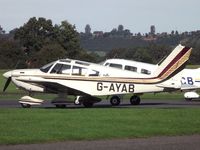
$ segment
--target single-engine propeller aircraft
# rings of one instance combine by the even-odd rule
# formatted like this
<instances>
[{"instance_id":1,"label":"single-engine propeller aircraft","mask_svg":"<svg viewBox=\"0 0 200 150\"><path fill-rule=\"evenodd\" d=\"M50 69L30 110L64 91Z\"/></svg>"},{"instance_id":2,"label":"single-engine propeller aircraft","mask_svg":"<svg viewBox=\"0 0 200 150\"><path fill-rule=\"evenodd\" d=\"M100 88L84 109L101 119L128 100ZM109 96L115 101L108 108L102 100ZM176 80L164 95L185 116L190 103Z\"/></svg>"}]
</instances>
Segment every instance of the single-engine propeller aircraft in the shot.
<instances>
[{"instance_id":1,"label":"single-engine propeller aircraft","mask_svg":"<svg viewBox=\"0 0 200 150\"><path fill-rule=\"evenodd\" d=\"M196 68L198 69L184 69L171 78L171 80L177 81L177 83L180 82L180 85L179 90L175 84L175 88L171 88L170 92L174 90L175 91L180 90L184 92L185 92L184 95L185 99L188 100L196 99L200 97L198 93L195 91L198 89L200 89L200 80L199 76L200 72L200 68ZM105 66L107 66L121 69L129 71L136 72L142 74L146 74L150 76L152 75L159 65L157 64L152 64L141 62L131 60L121 59L117 59L113 58L115 59L108 59L102 63ZM118 97L122 98L124 96L120 95L119 94ZM117 96L118 95L113 95L113 96Z\"/></svg>"},{"instance_id":2,"label":"single-engine propeller aircraft","mask_svg":"<svg viewBox=\"0 0 200 150\"><path fill-rule=\"evenodd\" d=\"M160 64L154 72L152 76L146 75L147 74L142 75L137 73L114 68L104 66L97 64L76 60L68 59L61 59L51 63L44 66L39 69L22 69L14 70L6 72L3 76L7 78L7 81L4 87L3 91L5 91L11 81L20 89L26 90L30 93L37 92L53 93L60 94L65 93L69 95L76 95L75 104L82 104L86 107L92 107L94 103L99 102L101 99L96 96L126 94L130 93L135 94L140 93L161 92L167 89L161 85L169 85L174 86L174 81L170 79L176 74L181 71L184 67L189 58L192 48L187 47L179 45L175 48L167 58ZM29 96L25 96L20 99L19 103L24 107L29 107L32 105L39 105L43 103L43 100L33 98ZM140 102L134 95L130 99L131 104L136 104ZM114 104L119 102L117 98L113 98L112 101ZM55 103L56 106L65 106L64 104L60 105L60 104Z\"/></svg>"}]
</instances>

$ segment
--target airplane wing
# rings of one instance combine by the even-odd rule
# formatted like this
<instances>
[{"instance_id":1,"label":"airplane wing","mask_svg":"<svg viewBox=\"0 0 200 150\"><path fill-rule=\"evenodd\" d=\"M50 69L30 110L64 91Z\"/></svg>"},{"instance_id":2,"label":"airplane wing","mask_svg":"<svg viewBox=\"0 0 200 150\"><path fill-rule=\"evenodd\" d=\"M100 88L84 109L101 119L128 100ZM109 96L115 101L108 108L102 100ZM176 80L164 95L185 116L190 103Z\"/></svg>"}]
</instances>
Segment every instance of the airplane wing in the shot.
<instances>
[{"instance_id":1,"label":"airplane wing","mask_svg":"<svg viewBox=\"0 0 200 150\"><path fill-rule=\"evenodd\" d=\"M47 92L60 93L67 93L69 95L89 95L85 93L76 89L71 88L60 84L59 83L49 82L37 82L37 84L42 85L44 88L45 86L45 88Z\"/></svg>"},{"instance_id":2,"label":"airplane wing","mask_svg":"<svg viewBox=\"0 0 200 150\"><path fill-rule=\"evenodd\" d=\"M56 82L53 80L47 80L40 77L28 77L30 78L25 77L21 77L17 80L24 82L24 81L26 82L30 82L28 83L34 84L41 87L45 89L45 92L58 93L67 93L69 95L90 95L79 90L71 88L72 87L65 86L61 84Z\"/></svg>"}]
</instances>

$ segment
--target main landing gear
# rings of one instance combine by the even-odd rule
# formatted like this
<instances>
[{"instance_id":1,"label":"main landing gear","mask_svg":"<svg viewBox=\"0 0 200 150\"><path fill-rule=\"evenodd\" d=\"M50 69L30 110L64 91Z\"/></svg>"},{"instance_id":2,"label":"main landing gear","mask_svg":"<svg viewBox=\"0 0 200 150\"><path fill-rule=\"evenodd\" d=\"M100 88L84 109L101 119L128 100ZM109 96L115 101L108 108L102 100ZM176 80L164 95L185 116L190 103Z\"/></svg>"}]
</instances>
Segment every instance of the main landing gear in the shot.
<instances>
[{"instance_id":1,"label":"main landing gear","mask_svg":"<svg viewBox=\"0 0 200 150\"><path fill-rule=\"evenodd\" d=\"M117 95L115 95L110 98L110 102L112 106L118 106L121 102L121 101L123 98L124 97ZM130 100L130 104L133 105L139 105L141 100L139 96L138 95L134 95L132 96L131 96Z\"/></svg>"},{"instance_id":2,"label":"main landing gear","mask_svg":"<svg viewBox=\"0 0 200 150\"><path fill-rule=\"evenodd\" d=\"M114 106L118 106L119 105L121 101L120 102L120 97L118 96L112 96L110 100L111 105Z\"/></svg>"},{"instance_id":3,"label":"main landing gear","mask_svg":"<svg viewBox=\"0 0 200 150\"><path fill-rule=\"evenodd\" d=\"M79 105L83 104L83 106L87 108L91 108L94 104L99 102L102 100L100 98L87 95L88 96L77 96L74 102L75 105Z\"/></svg>"},{"instance_id":4,"label":"main landing gear","mask_svg":"<svg viewBox=\"0 0 200 150\"><path fill-rule=\"evenodd\" d=\"M139 105L141 100L140 101L140 97L136 95L132 95L134 96L131 96L130 101L131 105Z\"/></svg>"}]
</instances>

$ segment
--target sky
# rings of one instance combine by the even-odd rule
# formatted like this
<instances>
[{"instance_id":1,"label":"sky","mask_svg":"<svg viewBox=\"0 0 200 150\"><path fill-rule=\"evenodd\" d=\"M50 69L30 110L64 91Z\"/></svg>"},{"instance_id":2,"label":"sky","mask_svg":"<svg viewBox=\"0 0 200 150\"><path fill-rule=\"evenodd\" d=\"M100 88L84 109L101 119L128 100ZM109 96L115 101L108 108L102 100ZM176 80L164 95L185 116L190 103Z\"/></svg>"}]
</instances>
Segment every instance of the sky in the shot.
<instances>
[{"instance_id":1,"label":"sky","mask_svg":"<svg viewBox=\"0 0 200 150\"><path fill-rule=\"evenodd\" d=\"M91 26L92 31L101 31L108 32L112 30L113 28L117 28L119 24L123 25L125 29L129 29L133 33L146 33L150 31L150 26L155 25L157 33L166 32L170 33L172 30L176 30L180 32L189 31L193 31L200 30L200 0L0 0L0 24L6 32L24 25L31 17L43 17L47 19L51 19L53 22L53 24L59 24L63 21L66 20L70 23L76 26L77 31L84 32L84 29L87 23Z\"/></svg>"}]
</instances>

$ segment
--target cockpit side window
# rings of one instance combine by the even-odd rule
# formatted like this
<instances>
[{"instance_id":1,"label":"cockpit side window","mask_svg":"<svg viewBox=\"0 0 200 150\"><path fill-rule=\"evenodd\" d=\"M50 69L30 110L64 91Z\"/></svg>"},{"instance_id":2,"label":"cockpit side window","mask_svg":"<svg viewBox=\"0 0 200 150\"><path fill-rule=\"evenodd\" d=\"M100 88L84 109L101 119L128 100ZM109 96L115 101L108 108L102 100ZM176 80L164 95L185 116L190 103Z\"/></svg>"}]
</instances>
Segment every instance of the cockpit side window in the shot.
<instances>
[{"instance_id":1,"label":"cockpit side window","mask_svg":"<svg viewBox=\"0 0 200 150\"><path fill-rule=\"evenodd\" d=\"M72 71L72 75L85 76L87 72L87 68L82 67L78 66L73 66Z\"/></svg>"},{"instance_id":2,"label":"cockpit side window","mask_svg":"<svg viewBox=\"0 0 200 150\"><path fill-rule=\"evenodd\" d=\"M132 72L137 72L137 67L131 66L126 65L125 68L125 70L134 71Z\"/></svg>"}]
</instances>

